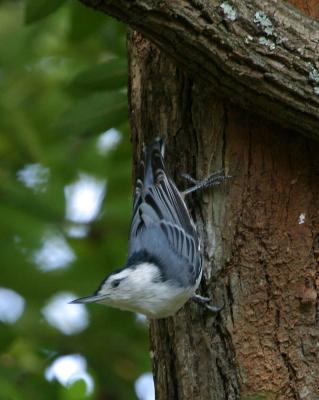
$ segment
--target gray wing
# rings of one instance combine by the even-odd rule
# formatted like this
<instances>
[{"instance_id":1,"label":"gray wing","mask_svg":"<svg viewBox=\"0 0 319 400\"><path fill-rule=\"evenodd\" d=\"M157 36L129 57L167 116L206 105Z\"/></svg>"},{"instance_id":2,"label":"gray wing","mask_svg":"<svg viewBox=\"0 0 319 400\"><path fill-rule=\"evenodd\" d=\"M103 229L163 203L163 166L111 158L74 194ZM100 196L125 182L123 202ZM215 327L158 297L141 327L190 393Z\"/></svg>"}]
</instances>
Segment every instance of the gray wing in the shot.
<instances>
[{"instance_id":1,"label":"gray wing","mask_svg":"<svg viewBox=\"0 0 319 400\"><path fill-rule=\"evenodd\" d=\"M165 170L162 151L162 142L157 138L144 154L140 167L139 177L137 181L133 206L133 213L130 232L129 245L129 257L136 251L134 244L139 241L139 236L149 227L157 225L164 234L172 250L187 262L199 268L200 264L198 251L199 243L195 227L192 221L184 201L174 183L168 177Z\"/></svg>"}]
</instances>

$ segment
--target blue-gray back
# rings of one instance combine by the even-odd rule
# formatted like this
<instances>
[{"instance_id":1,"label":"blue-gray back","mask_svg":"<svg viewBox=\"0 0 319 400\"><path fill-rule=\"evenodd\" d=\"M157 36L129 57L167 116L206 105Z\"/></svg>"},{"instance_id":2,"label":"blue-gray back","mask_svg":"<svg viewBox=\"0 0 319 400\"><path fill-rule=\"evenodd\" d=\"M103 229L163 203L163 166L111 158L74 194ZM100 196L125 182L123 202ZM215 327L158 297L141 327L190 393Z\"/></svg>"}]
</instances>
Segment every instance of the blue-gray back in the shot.
<instances>
[{"instance_id":1,"label":"blue-gray back","mask_svg":"<svg viewBox=\"0 0 319 400\"><path fill-rule=\"evenodd\" d=\"M143 154L140 165L133 205L133 213L129 241L129 258L134 256L138 252L144 251L158 258L159 264L166 279L187 280L192 285L199 275L201 266L201 262L199 250L199 242L196 230L183 199L180 193L166 172L163 159L163 142L156 138ZM181 268L185 270L181 275ZM179 282L183 285L187 282Z\"/></svg>"}]
</instances>

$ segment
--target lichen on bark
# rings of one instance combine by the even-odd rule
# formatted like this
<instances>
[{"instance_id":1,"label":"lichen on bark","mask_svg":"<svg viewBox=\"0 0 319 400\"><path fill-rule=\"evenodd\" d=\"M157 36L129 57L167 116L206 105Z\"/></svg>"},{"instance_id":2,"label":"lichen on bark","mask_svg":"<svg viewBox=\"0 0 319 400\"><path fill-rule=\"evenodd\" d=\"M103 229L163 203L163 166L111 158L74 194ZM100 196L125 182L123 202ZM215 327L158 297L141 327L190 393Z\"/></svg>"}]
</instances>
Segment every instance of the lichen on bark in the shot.
<instances>
[{"instance_id":1,"label":"lichen on bark","mask_svg":"<svg viewBox=\"0 0 319 400\"><path fill-rule=\"evenodd\" d=\"M224 2L217 0L203 0L189 1L183 0L169 1L136 0L133 2L125 0L112 0L97 2L93 0L80 0L85 4L92 6L121 20L140 32L187 69L194 76L209 84L212 91L246 109L278 122L303 134L319 139L318 127L319 123L319 104L318 87L309 78L310 68L319 68L318 61L319 23L303 15L283 1L273 0L235 0Z\"/></svg>"}]
</instances>

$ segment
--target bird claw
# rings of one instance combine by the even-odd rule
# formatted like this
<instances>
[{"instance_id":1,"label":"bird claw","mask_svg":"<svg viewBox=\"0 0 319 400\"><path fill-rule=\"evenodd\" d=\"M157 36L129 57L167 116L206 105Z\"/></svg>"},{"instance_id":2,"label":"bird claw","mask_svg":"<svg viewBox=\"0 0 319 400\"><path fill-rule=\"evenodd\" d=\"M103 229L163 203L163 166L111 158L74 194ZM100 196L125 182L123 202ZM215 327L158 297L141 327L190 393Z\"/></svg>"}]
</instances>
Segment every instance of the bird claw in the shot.
<instances>
[{"instance_id":1,"label":"bird claw","mask_svg":"<svg viewBox=\"0 0 319 400\"><path fill-rule=\"evenodd\" d=\"M190 175L186 173L181 173L180 176L186 180L194 184L198 183L197 182L197 180L195 179Z\"/></svg>"},{"instance_id":2,"label":"bird claw","mask_svg":"<svg viewBox=\"0 0 319 400\"><path fill-rule=\"evenodd\" d=\"M182 177L193 184L194 185L182 192L183 197L184 196L198 190L202 190L213 186L216 186L222 183L226 180L232 178L232 176L226 175L225 174L224 170L219 170L211 174L207 177L201 180L197 180L192 177L188 174L184 173L181 174L181 178Z\"/></svg>"},{"instance_id":3,"label":"bird claw","mask_svg":"<svg viewBox=\"0 0 319 400\"><path fill-rule=\"evenodd\" d=\"M195 294L192 298L193 301L200 305L204 307L208 310L212 312L213 314L217 314L223 310L224 306L215 306L207 304L208 303L212 300L208 297L205 297L198 295Z\"/></svg>"},{"instance_id":4,"label":"bird claw","mask_svg":"<svg viewBox=\"0 0 319 400\"><path fill-rule=\"evenodd\" d=\"M224 306L225 305L221 306L211 306L207 304L204 304L204 307L208 310L212 312L213 314L217 314L221 312L223 310Z\"/></svg>"}]
</instances>

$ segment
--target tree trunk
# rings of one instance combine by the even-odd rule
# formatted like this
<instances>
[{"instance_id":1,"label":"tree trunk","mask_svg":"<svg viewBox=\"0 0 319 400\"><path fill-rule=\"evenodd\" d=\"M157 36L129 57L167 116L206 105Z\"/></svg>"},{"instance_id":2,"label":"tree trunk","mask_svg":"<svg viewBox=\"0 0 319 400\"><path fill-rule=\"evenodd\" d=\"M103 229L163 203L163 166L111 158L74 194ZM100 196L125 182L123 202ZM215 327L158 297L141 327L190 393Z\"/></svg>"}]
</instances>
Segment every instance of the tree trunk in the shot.
<instances>
[{"instance_id":1,"label":"tree trunk","mask_svg":"<svg viewBox=\"0 0 319 400\"><path fill-rule=\"evenodd\" d=\"M318 58L319 22L305 17L281 0L233 0L229 1L213 0L159 0L107 0L103 1L91 0L80 0L86 4L93 6L122 20L143 34L167 54L171 55L196 76L208 83L210 88L234 103L268 118L278 121L285 126L319 139L318 129L319 121L319 62Z\"/></svg>"},{"instance_id":2,"label":"tree trunk","mask_svg":"<svg viewBox=\"0 0 319 400\"><path fill-rule=\"evenodd\" d=\"M199 80L193 78L140 34L132 31L129 38L130 76L130 115L134 158L138 154L143 142L158 134L166 136L168 168L180 187L185 184L177 177L181 171L200 178L222 167L235 178L221 187L191 196L188 202L202 241L204 274L200 292L211 297L215 305L226 305L220 315L214 317L194 304L188 303L175 317L151 322L150 334L157 396L157 400L209 400L233 399L252 400L319 400L319 304L318 299L319 277L319 143L250 115L222 100Z\"/></svg>"}]
</instances>

